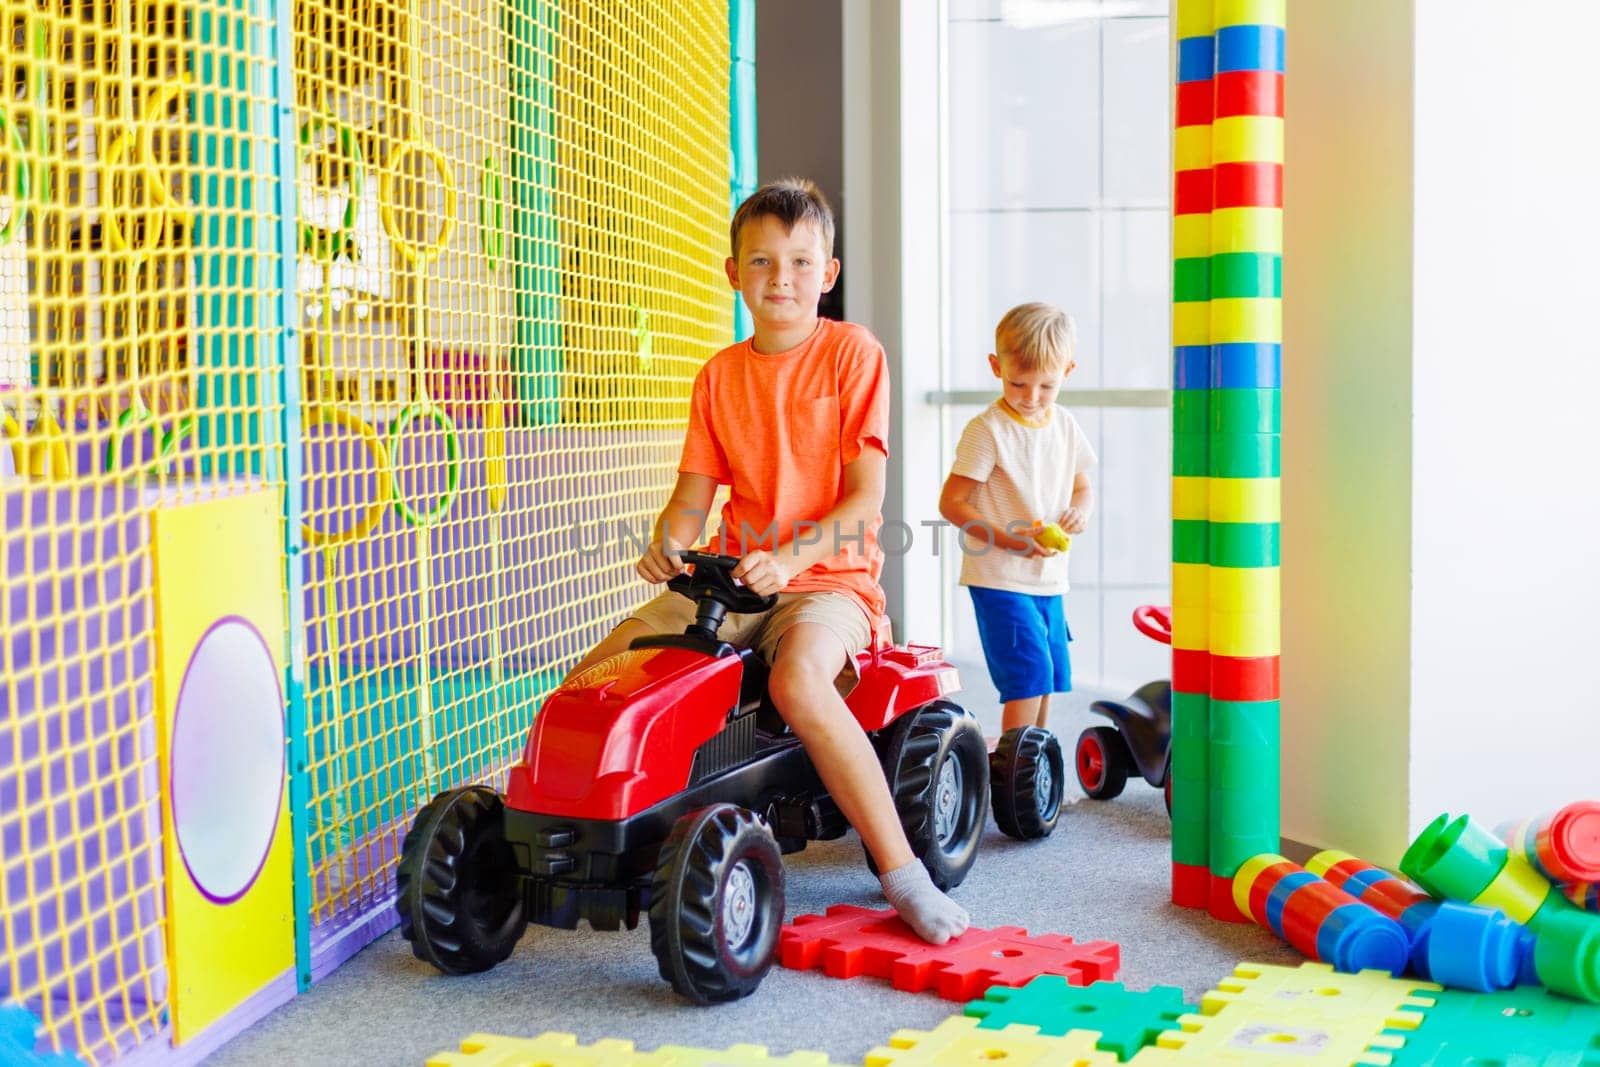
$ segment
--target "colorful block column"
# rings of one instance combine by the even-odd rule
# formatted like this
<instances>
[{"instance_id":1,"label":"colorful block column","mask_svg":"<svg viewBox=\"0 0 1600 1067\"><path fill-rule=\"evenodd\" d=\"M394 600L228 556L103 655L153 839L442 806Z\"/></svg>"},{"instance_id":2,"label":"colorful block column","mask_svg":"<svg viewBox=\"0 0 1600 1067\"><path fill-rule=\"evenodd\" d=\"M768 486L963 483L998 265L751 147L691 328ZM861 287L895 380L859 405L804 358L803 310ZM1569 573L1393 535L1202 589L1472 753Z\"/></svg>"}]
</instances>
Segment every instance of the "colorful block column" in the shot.
<instances>
[{"instance_id":1,"label":"colorful block column","mask_svg":"<svg viewBox=\"0 0 1600 1067\"><path fill-rule=\"evenodd\" d=\"M1245 922L1232 893L1234 875L1250 857L1276 851L1279 842L1280 442L1283 105L1285 0L1216 0L1211 157L1208 503L1209 793L1209 912L1218 919Z\"/></svg>"},{"instance_id":2,"label":"colorful block column","mask_svg":"<svg viewBox=\"0 0 1600 1067\"><path fill-rule=\"evenodd\" d=\"M1174 355L1172 595L1172 900L1180 906L1205 907L1209 888L1208 756L1210 699L1207 629L1209 544L1208 459L1209 450L1211 154L1214 53L1211 0L1177 0L1175 24L1178 57L1175 108L1173 223L1173 333Z\"/></svg>"}]
</instances>

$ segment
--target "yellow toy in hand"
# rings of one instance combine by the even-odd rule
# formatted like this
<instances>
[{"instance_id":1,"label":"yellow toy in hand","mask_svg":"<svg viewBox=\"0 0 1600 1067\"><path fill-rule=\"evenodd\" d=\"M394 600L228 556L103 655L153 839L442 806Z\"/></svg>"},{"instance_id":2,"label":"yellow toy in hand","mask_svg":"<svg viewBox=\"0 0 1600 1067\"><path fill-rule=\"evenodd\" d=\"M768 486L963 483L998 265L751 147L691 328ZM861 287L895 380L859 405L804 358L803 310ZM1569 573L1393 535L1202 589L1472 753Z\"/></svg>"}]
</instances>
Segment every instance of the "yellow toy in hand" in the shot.
<instances>
[{"instance_id":1,"label":"yellow toy in hand","mask_svg":"<svg viewBox=\"0 0 1600 1067\"><path fill-rule=\"evenodd\" d=\"M1031 535L1035 541L1043 547L1062 552L1069 550L1071 539L1057 523L1037 524Z\"/></svg>"}]
</instances>

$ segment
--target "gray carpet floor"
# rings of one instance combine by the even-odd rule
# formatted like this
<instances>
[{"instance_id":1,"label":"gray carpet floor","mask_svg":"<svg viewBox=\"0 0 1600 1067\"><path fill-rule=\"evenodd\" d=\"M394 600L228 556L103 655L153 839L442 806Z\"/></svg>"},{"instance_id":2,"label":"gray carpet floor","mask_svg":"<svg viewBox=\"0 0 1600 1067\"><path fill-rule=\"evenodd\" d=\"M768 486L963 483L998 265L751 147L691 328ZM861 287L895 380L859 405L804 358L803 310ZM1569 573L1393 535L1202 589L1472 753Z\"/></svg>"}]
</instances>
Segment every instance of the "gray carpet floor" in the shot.
<instances>
[{"instance_id":1,"label":"gray carpet floor","mask_svg":"<svg viewBox=\"0 0 1600 1067\"><path fill-rule=\"evenodd\" d=\"M532 927L510 960L485 975L448 979L412 957L409 946L392 932L205 1061L217 1067L263 1064L422 1065L432 1053L454 1048L473 1031L528 1037L552 1030L574 1033L585 1045L603 1037L629 1039L642 1051L669 1044L721 1049L733 1043L765 1044L774 1056L802 1049L826 1052L837 1064L856 1064L899 1028L929 1029L963 1007L934 995L897 992L888 983L865 977L844 981L776 966L753 996L732 1004L699 1009L678 998L658 976L645 922L633 931L612 933ZM1077 940L1111 939L1122 945L1122 979L1131 990L1162 984L1181 986L1193 1003L1241 960L1295 964L1301 957L1261 928L1216 923L1168 903L1168 824L1159 792L1136 778L1121 798L1106 803L1080 799L1064 812L1054 835L1042 842L1016 843L990 827L974 870L954 894L980 926L1021 925L1033 933L1065 933ZM854 834L786 857L788 915L820 913L833 903L885 907ZM978 715L991 735L998 732L998 708L981 663L963 665L963 703ZM1085 709L1096 693L1082 692L1058 699L1051 724L1068 750L1081 728L1099 720ZM1068 798L1081 797L1073 781Z\"/></svg>"}]
</instances>

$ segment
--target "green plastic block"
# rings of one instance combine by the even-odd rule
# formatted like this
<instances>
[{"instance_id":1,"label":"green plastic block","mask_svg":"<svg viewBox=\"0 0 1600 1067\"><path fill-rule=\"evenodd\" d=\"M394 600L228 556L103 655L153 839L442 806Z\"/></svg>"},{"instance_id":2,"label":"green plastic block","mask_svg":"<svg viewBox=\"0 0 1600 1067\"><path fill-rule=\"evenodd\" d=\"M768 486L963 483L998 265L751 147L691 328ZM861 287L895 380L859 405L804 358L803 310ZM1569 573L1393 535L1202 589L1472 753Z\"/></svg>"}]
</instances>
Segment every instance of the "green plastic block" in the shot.
<instances>
[{"instance_id":1,"label":"green plastic block","mask_svg":"<svg viewBox=\"0 0 1600 1067\"><path fill-rule=\"evenodd\" d=\"M1173 288L1173 300L1180 303L1203 302L1210 299L1210 286L1211 258L1179 258L1174 261Z\"/></svg>"},{"instance_id":2,"label":"green plastic block","mask_svg":"<svg viewBox=\"0 0 1600 1067\"><path fill-rule=\"evenodd\" d=\"M1212 477L1235 478L1280 477L1280 442L1278 434L1238 433L1214 433L1210 435L1209 447L1210 453L1208 474Z\"/></svg>"},{"instance_id":3,"label":"green plastic block","mask_svg":"<svg viewBox=\"0 0 1600 1067\"><path fill-rule=\"evenodd\" d=\"M1203 520L1174 520L1172 538L1172 559L1173 563L1204 564L1208 562L1208 523Z\"/></svg>"},{"instance_id":4,"label":"green plastic block","mask_svg":"<svg viewBox=\"0 0 1600 1067\"><path fill-rule=\"evenodd\" d=\"M1436 1002L1425 1009L1422 1024L1413 1031L1391 1031L1405 1038L1403 1046L1392 1052L1391 1067L1480 1067L1491 1064L1501 1067L1600 1067L1600 1006L1586 1004L1550 993L1537 987L1523 986L1508 991L1486 994L1445 991L1422 994Z\"/></svg>"},{"instance_id":5,"label":"green plastic block","mask_svg":"<svg viewBox=\"0 0 1600 1067\"><path fill-rule=\"evenodd\" d=\"M1212 391L1203 389L1181 389L1173 392L1173 428L1175 433L1184 435L1193 434L1203 438L1210 431L1210 396Z\"/></svg>"},{"instance_id":6,"label":"green plastic block","mask_svg":"<svg viewBox=\"0 0 1600 1067\"><path fill-rule=\"evenodd\" d=\"M1205 477L1209 475L1209 459L1210 435L1203 433L1174 432L1172 475L1176 477Z\"/></svg>"},{"instance_id":7,"label":"green plastic block","mask_svg":"<svg viewBox=\"0 0 1600 1067\"><path fill-rule=\"evenodd\" d=\"M1216 254L1210 257L1209 296L1218 299L1237 298L1282 297L1282 256L1274 253L1240 252Z\"/></svg>"},{"instance_id":8,"label":"green plastic block","mask_svg":"<svg viewBox=\"0 0 1600 1067\"><path fill-rule=\"evenodd\" d=\"M1276 388L1257 389L1210 389L1209 428L1213 433L1245 433L1276 434L1281 432L1281 390Z\"/></svg>"},{"instance_id":9,"label":"green plastic block","mask_svg":"<svg viewBox=\"0 0 1600 1067\"><path fill-rule=\"evenodd\" d=\"M1192 562L1210 562L1217 566L1241 568L1276 567L1280 565L1280 525L1276 523L1227 523L1215 522L1209 524L1207 549L1210 559L1197 559ZM1190 560L1180 560L1175 554L1173 562L1191 562Z\"/></svg>"},{"instance_id":10,"label":"green plastic block","mask_svg":"<svg viewBox=\"0 0 1600 1067\"><path fill-rule=\"evenodd\" d=\"M1042 1035L1061 1036L1074 1029L1100 1032L1096 1047L1126 1061L1146 1045L1153 1044L1161 1032L1178 1029L1178 1017L1196 1010L1184 1002L1181 988L1158 985L1145 992L1127 991L1121 982L1099 981L1083 987L1070 986L1065 977L1043 974L1022 987L991 986L983 999L969 1002L963 1014L980 1019L979 1028L996 1029L1019 1023L1037 1027Z\"/></svg>"}]
</instances>

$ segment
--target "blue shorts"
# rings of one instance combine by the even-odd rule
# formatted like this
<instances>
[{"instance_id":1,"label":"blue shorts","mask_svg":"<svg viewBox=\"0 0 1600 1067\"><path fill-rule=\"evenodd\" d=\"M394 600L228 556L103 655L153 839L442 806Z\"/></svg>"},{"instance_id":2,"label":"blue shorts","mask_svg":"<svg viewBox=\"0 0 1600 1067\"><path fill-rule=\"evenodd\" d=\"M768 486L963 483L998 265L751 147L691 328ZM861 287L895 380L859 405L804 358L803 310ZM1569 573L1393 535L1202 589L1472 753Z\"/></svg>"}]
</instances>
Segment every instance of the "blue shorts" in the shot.
<instances>
[{"instance_id":1,"label":"blue shorts","mask_svg":"<svg viewBox=\"0 0 1600 1067\"><path fill-rule=\"evenodd\" d=\"M1072 638L1064 617L1061 595L1041 596L970 586L978 629L990 676L1003 702L1072 691L1068 643Z\"/></svg>"}]
</instances>

